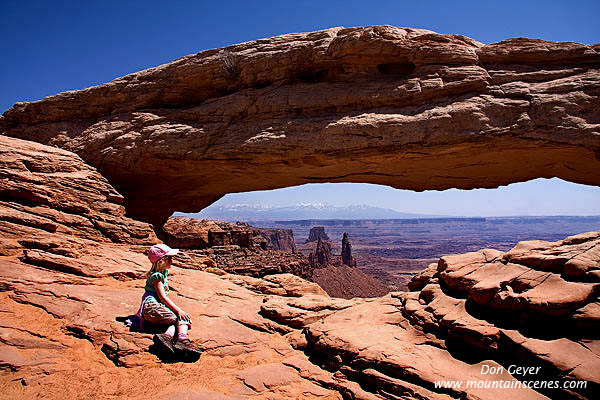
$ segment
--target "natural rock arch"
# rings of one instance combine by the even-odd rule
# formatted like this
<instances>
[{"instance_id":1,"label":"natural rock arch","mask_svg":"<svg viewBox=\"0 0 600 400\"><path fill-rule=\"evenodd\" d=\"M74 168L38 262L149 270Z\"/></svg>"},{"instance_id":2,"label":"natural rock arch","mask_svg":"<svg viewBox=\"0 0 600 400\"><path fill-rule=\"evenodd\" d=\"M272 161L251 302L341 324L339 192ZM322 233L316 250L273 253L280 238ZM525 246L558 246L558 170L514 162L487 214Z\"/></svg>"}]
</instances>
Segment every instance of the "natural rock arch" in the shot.
<instances>
[{"instance_id":1,"label":"natural rock arch","mask_svg":"<svg viewBox=\"0 0 600 400\"><path fill-rule=\"evenodd\" d=\"M413 190L491 187L542 177L556 177L583 184L600 185L600 47L520 38L487 45L460 35L442 35L426 30L380 26L361 28L334 28L317 32L285 35L201 52L85 90L66 92L33 103L18 103L0 117L1 134L37 141L74 151L103 174L126 197L128 215L161 225L173 211L198 211L227 193L285 187L312 182L366 182Z\"/></svg>"}]
</instances>

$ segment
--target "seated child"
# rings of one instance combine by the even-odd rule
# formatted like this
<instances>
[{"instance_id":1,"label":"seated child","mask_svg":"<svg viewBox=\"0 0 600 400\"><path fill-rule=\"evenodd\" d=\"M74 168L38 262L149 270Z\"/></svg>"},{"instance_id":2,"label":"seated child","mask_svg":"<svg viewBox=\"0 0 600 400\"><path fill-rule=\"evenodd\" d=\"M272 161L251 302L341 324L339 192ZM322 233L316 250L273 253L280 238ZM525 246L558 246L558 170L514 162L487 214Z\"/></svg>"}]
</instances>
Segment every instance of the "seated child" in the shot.
<instances>
[{"instance_id":1,"label":"seated child","mask_svg":"<svg viewBox=\"0 0 600 400\"><path fill-rule=\"evenodd\" d=\"M155 335L155 341L157 340L173 353L175 350L199 352L188 337L187 332L192 323L190 317L169 298L168 274L172 261L172 257L178 253L179 249L172 249L164 244L156 244L149 249L148 257L152 263L152 267L148 273L144 293L138 314L141 330L145 321L157 325L163 325L168 326L165 333Z\"/></svg>"}]
</instances>

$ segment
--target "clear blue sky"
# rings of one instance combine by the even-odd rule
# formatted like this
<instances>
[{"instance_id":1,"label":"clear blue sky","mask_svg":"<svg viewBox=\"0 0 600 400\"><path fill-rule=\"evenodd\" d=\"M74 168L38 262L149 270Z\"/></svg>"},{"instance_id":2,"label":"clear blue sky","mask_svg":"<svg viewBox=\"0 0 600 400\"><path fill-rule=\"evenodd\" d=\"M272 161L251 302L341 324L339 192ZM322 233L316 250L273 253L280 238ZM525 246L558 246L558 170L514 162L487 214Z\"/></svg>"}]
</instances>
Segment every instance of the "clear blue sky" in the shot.
<instances>
[{"instance_id":1,"label":"clear blue sky","mask_svg":"<svg viewBox=\"0 0 600 400\"><path fill-rule=\"evenodd\" d=\"M600 42L600 0L582 1L427 1L423 2L395 1L222 1L211 2L189 1L25 1L2 1L0 5L0 55L0 110L5 110L18 101L32 101L67 90L79 89L103 83L132 72L169 62L176 58L203 50L285 33L317 30L337 26L391 25L430 29L440 33L459 33L488 44L512 37L527 37L592 44ZM320 201L338 204L345 197L355 204L383 202L400 211L458 215L523 214L600 214L600 189L554 181L539 180L498 190L426 192L418 194L367 185L313 185L300 189L292 188L277 192L248 195L248 200L274 204L286 196L291 203L320 195ZM501 206L502 213L489 211L490 201ZM235 201L243 202L242 195L235 195Z\"/></svg>"}]
</instances>

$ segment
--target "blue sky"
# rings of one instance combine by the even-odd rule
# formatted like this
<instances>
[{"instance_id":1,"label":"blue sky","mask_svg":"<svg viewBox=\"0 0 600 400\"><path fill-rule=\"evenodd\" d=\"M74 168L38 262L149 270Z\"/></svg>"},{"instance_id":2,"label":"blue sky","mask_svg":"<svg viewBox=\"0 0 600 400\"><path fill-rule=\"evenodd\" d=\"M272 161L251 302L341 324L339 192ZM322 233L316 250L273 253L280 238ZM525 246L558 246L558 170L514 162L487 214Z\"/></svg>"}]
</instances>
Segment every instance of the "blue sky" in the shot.
<instances>
[{"instance_id":1,"label":"blue sky","mask_svg":"<svg viewBox=\"0 0 600 400\"><path fill-rule=\"evenodd\" d=\"M2 1L0 5L0 55L0 110L4 111L18 101L32 101L67 90L79 89L103 83L132 72L169 62L176 58L203 50L285 33L317 30L337 26L391 25L430 29L440 33L463 34L485 43L497 42L512 37L526 37L591 44L600 42L600 1L432 1L420 2L398 1L226 1L148 1ZM512 185L497 190L449 191L416 193L369 185L345 184L322 184L247 195L246 201L278 204L312 199L337 205L344 201L354 204L384 205L401 211L456 215L577 214L600 214L600 188L571 184L554 179ZM221 201L244 202L243 195L229 195Z\"/></svg>"}]
</instances>

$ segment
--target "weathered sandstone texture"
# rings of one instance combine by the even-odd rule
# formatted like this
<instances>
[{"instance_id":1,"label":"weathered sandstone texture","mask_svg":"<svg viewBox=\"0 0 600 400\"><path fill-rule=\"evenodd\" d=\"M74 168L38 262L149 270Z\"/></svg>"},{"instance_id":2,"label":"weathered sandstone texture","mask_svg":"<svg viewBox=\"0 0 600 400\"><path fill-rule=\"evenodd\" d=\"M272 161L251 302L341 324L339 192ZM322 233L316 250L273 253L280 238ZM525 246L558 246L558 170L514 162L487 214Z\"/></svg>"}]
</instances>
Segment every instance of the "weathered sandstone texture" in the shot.
<instances>
[{"instance_id":1,"label":"weathered sandstone texture","mask_svg":"<svg viewBox=\"0 0 600 400\"><path fill-rule=\"evenodd\" d=\"M197 220L188 218L177 217L169 219L161 229L160 237L171 247L188 249L179 259L175 261L176 265L184 267L193 266L197 269L217 267L227 272L257 277L274 274L289 273L308 279L312 276L312 269L307 258L297 252L291 230L277 229L266 229L256 228L241 222L236 223L208 220Z\"/></svg>"},{"instance_id":2,"label":"weathered sandstone texture","mask_svg":"<svg viewBox=\"0 0 600 400\"><path fill-rule=\"evenodd\" d=\"M96 168L126 197L128 215L162 226L173 211L197 211L227 193L276 188L315 182L366 182L413 190L491 187L542 177L557 177L582 184L600 185L600 56L597 46L518 38L487 45L461 35L443 35L419 29L378 26L355 28L335 28L316 32L291 34L204 51L91 88L66 92L31 103L17 103L0 117L1 134L33 140L74 151Z\"/></svg>"},{"instance_id":3,"label":"weathered sandstone texture","mask_svg":"<svg viewBox=\"0 0 600 400\"><path fill-rule=\"evenodd\" d=\"M26 263L56 270L67 270L76 275L135 274L134 265L120 265L119 261L110 257L99 259L91 249L96 248L109 254L119 244L150 245L159 242L149 224L136 221L124 216L123 197L93 168L84 163L78 156L70 152L18 139L0 136L0 255L19 258Z\"/></svg>"},{"instance_id":4,"label":"weathered sandstone texture","mask_svg":"<svg viewBox=\"0 0 600 400\"><path fill-rule=\"evenodd\" d=\"M266 239L267 249L277 250L291 253L295 253L298 251L296 245L293 235L293 231L289 229L258 228L260 234Z\"/></svg>"},{"instance_id":5,"label":"weathered sandstone texture","mask_svg":"<svg viewBox=\"0 0 600 400\"><path fill-rule=\"evenodd\" d=\"M306 279L311 279L313 269L305 256L300 253L290 253L273 250L251 250L234 245L229 245L225 246L217 246L202 250L188 249L182 257L181 264L187 264L199 269L215 266L229 273L260 277L267 275L283 273L290 273Z\"/></svg>"},{"instance_id":6,"label":"weathered sandstone texture","mask_svg":"<svg viewBox=\"0 0 600 400\"><path fill-rule=\"evenodd\" d=\"M200 361L193 364L160 362L150 333L131 332L122 321L136 312L143 292L144 274L151 266L144 252L158 241L150 225L124 217L123 199L94 168L88 166L75 154L36 143L0 136L0 385L3 398L86 399L90 398L173 399L177 398L226 399L269 398L342 399L332 374L313 366L314 375L303 375L294 365L311 365L306 355L295 350L282 335L292 330L259 316L264 296L301 296L305 293L322 297L327 295L315 284L286 273L261 279L231 275L215 275L194 269L195 265L186 262L186 252L179 253L172 271L171 287L173 299L193 317L192 336L205 351ZM328 380L332 390L318 380Z\"/></svg>"},{"instance_id":7,"label":"weathered sandstone texture","mask_svg":"<svg viewBox=\"0 0 600 400\"><path fill-rule=\"evenodd\" d=\"M292 253L297 252L292 230L286 229L268 229L256 228L241 222L234 223L221 221L201 220L179 217L172 217L160 229L162 239L171 247L195 249L203 249L211 247L232 245L255 250L276 250Z\"/></svg>"},{"instance_id":8,"label":"weathered sandstone texture","mask_svg":"<svg viewBox=\"0 0 600 400\"><path fill-rule=\"evenodd\" d=\"M306 238L306 243L318 241L320 239L324 240L325 241L329 241L330 239L327 234L326 235L325 228L322 226L315 226L310 228L309 235L307 239Z\"/></svg>"},{"instance_id":9,"label":"weathered sandstone texture","mask_svg":"<svg viewBox=\"0 0 600 400\"><path fill-rule=\"evenodd\" d=\"M151 267L144 253L157 240L148 225L124 217L119 195L93 168L86 166L75 154L22 140L0 137L0 212L0 386L3 398L210 399L350 399L373 400L407 398L430 399L496 399L593 398L600 385L599 303L600 231L577 235L555 243L523 242L507 253L490 250L444 257L419 277L414 292L398 292L374 299L332 299L317 285L292 274L271 275L260 278L228 274L217 268L199 270L185 250L178 254L170 274L171 298L192 316L191 338L205 351L195 363L162 361L149 333L132 331L122 322L137 311L144 284L143 273ZM524 387L489 389L484 385L515 384L520 380L587 381L587 387L536 391ZM483 382L484 388L435 387L438 380ZM512 365L540 368L536 376L525 376L505 370ZM481 374L482 366L505 367L501 374Z\"/></svg>"},{"instance_id":10,"label":"weathered sandstone texture","mask_svg":"<svg viewBox=\"0 0 600 400\"><path fill-rule=\"evenodd\" d=\"M536 379L563 379L588 381L587 389L576 391L588 397L600 389L600 343L598 333L600 326L600 232L590 232L566 238L557 242L531 241L521 242L507 253L486 249L471 253L441 257L437 265L433 264L411 281L412 292L391 295L402 301L404 315L413 325L451 341L473 348L479 348L483 357L491 357L501 362L534 365L542 368ZM559 396L576 398L575 394L565 389Z\"/></svg>"}]
</instances>

